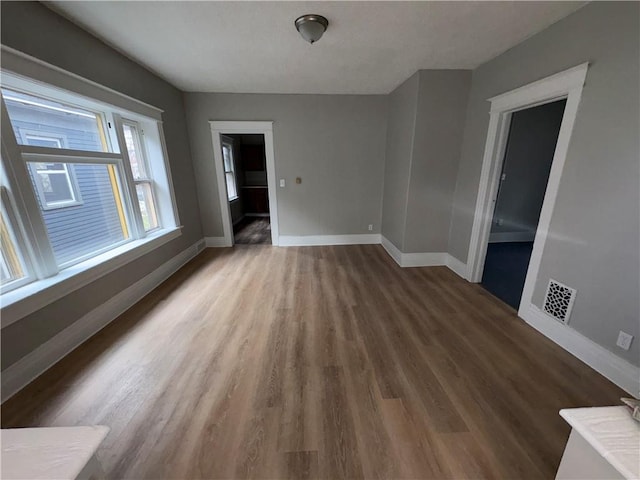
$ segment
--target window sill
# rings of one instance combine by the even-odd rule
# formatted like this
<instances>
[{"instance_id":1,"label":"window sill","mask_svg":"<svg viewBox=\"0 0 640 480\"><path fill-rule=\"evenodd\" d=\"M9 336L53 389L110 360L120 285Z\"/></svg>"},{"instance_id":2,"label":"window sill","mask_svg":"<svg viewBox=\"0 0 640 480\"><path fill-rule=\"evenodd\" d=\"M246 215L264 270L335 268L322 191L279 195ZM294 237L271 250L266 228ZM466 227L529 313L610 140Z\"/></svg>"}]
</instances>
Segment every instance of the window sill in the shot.
<instances>
[{"instance_id":1,"label":"window sill","mask_svg":"<svg viewBox=\"0 0 640 480\"><path fill-rule=\"evenodd\" d=\"M174 228L161 230L146 238L129 242L121 246L85 261L65 269L55 276L33 282L1 295L0 304L2 309L1 322L1 329L86 285L167 243L181 235L181 227Z\"/></svg>"}]
</instances>

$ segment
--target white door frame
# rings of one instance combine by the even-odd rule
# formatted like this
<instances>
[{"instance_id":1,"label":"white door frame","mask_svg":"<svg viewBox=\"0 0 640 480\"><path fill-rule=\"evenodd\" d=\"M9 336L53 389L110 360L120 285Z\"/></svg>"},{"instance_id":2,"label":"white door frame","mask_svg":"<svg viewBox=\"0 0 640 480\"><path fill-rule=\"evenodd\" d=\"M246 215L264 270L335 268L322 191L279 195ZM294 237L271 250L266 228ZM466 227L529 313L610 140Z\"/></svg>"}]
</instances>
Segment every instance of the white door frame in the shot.
<instances>
[{"instance_id":1,"label":"white door frame","mask_svg":"<svg viewBox=\"0 0 640 480\"><path fill-rule=\"evenodd\" d=\"M230 207L228 199L224 174L222 151L221 135L238 134L264 134L265 144L268 194L270 209L271 239L274 246L279 245L279 231L276 181L275 168L275 158L273 142L273 121L209 121L212 134L216 179L218 188L224 236L224 246L233 246L233 234Z\"/></svg>"},{"instance_id":2,"label":"white door frame","mask_svg":"<svg viewBox=\"0 0 640 480\"><path fill-rule=\"evenodd\" d=\"M539 269L569 144L574 125L588 67L588 62L514 90L489 99L491 103L489 127L486 142L467 262L467 278L470 282L479 283L482 278L500 174L504 157L511 116L514 112L566 98L566 103L535 238L520 305L519 315L529 309Z\"/></svg>"}]
</instances>

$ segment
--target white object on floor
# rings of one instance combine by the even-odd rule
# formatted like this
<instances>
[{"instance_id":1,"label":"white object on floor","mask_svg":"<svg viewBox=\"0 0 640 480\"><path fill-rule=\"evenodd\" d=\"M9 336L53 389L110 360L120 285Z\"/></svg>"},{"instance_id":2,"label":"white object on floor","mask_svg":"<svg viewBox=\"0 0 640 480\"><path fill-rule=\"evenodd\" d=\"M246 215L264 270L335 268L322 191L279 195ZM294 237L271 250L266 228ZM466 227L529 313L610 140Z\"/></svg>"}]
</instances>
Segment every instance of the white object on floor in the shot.
<instances>
[{"instance_id":1,"label":"white object on floor","mask_svg":"<svg viewBox=\"0 0 640 480\"><path fill-rule=\"evenodd\" d=\"M557 472L556 480L627 479L640 479L640 424L632 419L629 410L623 406L605 407L562 409L559 414L573 427Z\"/></svg>"},{"instance_id":2,"label":"white object on floor","mask_svg":"<svg viewBox=\"0 0 640 480\"><path fill-rule=\"evenodd\" d=\"M110 428L104 426L83 426L75 427L31 428L1 429L1 479L53 479L64 480L81 479L85 480L105 478L95 454L98 448L108 433Z\"/></svg>"}]
</instances>

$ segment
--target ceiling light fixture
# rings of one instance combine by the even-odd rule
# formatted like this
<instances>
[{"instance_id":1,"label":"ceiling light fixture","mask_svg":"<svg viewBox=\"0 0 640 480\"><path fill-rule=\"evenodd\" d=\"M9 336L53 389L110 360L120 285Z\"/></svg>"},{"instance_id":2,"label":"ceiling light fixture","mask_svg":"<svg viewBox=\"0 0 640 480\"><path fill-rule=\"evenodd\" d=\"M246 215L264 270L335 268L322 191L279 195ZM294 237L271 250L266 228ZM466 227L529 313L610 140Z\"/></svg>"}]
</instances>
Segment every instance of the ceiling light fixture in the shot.
<instances>
[{"instance_id":1,"label":"ceiling light fixture","mask_svg":"<svg viewBox=\"0 0 640 480\"><path fill-rule=\"evenodd\" d=\"M322 37L328 26L329 22L325 17L315 14L307 14L301 16L295 20L295 25L297 30L304 39L311 44L315 43Z\"/></svg>"}]
</instances>

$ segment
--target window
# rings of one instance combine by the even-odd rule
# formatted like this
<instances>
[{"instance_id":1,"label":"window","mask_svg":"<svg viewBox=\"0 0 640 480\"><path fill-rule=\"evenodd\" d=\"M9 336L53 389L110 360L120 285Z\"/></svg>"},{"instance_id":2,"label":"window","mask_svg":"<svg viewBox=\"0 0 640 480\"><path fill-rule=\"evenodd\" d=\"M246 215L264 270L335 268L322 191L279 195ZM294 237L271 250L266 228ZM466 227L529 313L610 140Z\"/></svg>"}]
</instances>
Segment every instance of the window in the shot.
<instances>
[{"instance_id":1,"label":"window","mask_svg":"<svg viewBox=\"0 0 640 480\"><path fill-rule=\"evenodd\" d=\"M88 151L108 151L108 143L105 135L103 121L97 113L56 101L2 87L2 93L15 135L16 141L23 145L30 145L60 149L64 148ZM66 136L67 142L60 141Z\"/></svg>"},{"instance_id":2,"label":"window","mask_svg":"<svg viewBox=\"0 0 640 480\"><path fill-rule=\"evenodd\" d=\"M176 229L177 221L159 115L154 118L19 76L2 70L2 142L7 155L2 158L2 171L7 197L21 198L15 217L23 227L24 237L19 235L3 198L1 224L2 251L0 267L3 293L27 282L54 276L67 269L134 241L151 238Z\"/></svg>"},{"instance_id":3,"label":"window","mask_svg":"<svg viewBox=\"0 0 640 480\"><path fill-rule=\"evenodd\" d=\"M53 148L63 148L63 141L62 137L47 136L43 136L38 134L29 133L21 131L21 135L25 140L24 144L30 145Z\"/></svg>"},{"instance_id":4,"label":"window","mask_svg":"<svg viewBox=\"0 0 640 480\"><path fill-rule=\"evenodd\" d=\"M228 199L230 201L234 200L238 198L237 189L233 151L233 146L231 142L223 141L222 145L224 166L225 175Z\"/></svg>"},{"instance_id":5,"label":"window","mask_svg":"<svg viewBox=\"0 0 640 480\"><path fill-rule=\"evenodd\" d=\"M153 189L153 185L146 160L146 156L142 146L140 136L141 132L137 124L127 122L123 124L124 136L133 178L135 184L137 197L144 225L145 231L149 231L158 227L158 220L155 205Z\"/></svg>"}]
</instances>

